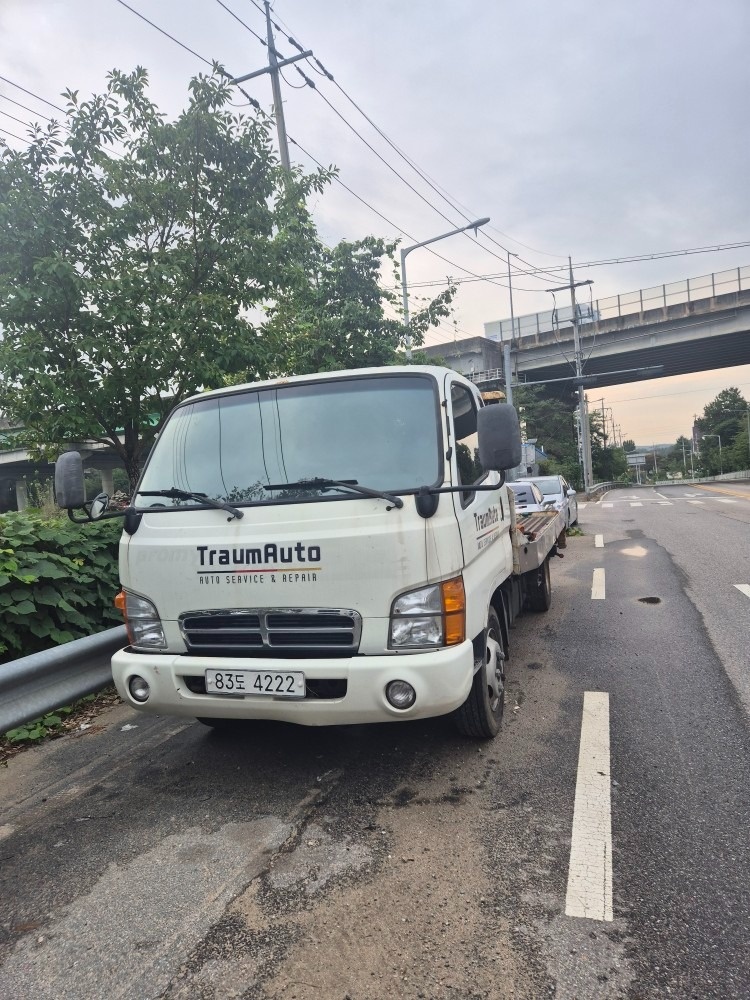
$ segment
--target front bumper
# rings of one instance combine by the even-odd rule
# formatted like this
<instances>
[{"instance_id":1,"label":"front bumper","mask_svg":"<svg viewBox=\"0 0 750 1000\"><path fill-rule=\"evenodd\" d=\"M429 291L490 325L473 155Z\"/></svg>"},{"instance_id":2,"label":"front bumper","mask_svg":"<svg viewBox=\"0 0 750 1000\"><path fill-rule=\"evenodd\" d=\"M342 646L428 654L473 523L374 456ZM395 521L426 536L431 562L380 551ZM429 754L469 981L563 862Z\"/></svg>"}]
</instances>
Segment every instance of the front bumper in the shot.
<instances>
[{"instance_id":1,"label":"front bumper","mask_svg":"<svg viewBox=\"0 0 750 1000\"><path fill-rule=\"evenodd\" d=\"M466 641L458 646L403 655L361 656L345 659L280 659L207 657L172 654L135 653L128 647L117 652L112 659L113 678L120 696L134 708L151 713L193 718L264 719L314 726L372 723L433 717L449 713L463 704L470 690L474 668L473 643ZM207 668L238 670L303 671L307 680L346 680L346 693L343 697L328 699L317 697L294 700L258 695L234 697L193 692L184 678L204 676ZM416 701L410 709L394 709L385 698L385 687L393 680L408 681L416 691ZM136 674L148 681L152 693L145 704L136 702L130 694L127 681Z\"/></svg>"}]
</instances>

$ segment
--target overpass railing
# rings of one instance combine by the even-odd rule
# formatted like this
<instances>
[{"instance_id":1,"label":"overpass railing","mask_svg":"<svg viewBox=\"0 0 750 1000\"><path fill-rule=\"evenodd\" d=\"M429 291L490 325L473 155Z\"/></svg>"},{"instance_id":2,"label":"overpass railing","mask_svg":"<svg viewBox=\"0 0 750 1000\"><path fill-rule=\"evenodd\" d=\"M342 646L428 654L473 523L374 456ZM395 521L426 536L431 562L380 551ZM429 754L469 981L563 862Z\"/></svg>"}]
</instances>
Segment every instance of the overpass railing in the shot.
<instances>
[{"instance_id":1,"label":"overpass railing","mask_svg":"<svg viewBox=\"0 0 750 1000\"><path fill-rule=\"evenodd\" d=\"M577 310L579 324L584 325L630 315L639 315L654 309L665 309L674 305L714 299L726 295L750 290L750 265L650 287L599 299L579 302ZM490 339L501 342L513 339L535 336L562 327L570 327L572 323L572 312L570 306L562 306L558 309L516 317L512 326L510 318L485 324L486 335Z\"/></svg>"}]
</instances>

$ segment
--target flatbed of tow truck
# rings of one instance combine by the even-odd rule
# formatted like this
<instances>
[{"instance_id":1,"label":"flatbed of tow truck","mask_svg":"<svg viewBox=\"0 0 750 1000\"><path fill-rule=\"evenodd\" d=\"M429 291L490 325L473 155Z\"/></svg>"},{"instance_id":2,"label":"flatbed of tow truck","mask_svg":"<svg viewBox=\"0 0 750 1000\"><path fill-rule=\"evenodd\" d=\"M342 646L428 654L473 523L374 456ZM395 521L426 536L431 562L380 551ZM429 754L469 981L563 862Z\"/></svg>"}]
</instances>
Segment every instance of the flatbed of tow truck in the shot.
<instances>
[{"instance_id":1,"label":"flatbed of tow truck","mask_svg":"<svg viewBox=\"0 0 750 1000\"><path fill-rule=\"evenodd\" d=\"M562 512L551 511L516 515L516 529L514 533L514 550L517 554L518 567L514 558L514 572L521 574L538 569L558 544L563 548L565 533L565 521Z\"/></svg>"}]
</instances>

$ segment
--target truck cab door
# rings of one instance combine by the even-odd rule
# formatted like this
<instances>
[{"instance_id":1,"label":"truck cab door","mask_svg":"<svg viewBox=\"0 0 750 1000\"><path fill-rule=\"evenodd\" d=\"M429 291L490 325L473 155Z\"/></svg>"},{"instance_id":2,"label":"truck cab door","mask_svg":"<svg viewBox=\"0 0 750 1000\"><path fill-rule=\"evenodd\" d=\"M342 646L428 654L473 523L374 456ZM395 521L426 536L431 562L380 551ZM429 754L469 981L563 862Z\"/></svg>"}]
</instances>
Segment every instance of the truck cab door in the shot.
<instances>
[{"instance_id":1,"label":"truck cab door","mask_svg":"<svg viewBox=\"0 0 750 1000\"><path fill-rule=\"evenodd\" d=\"M449 416L449 429L451 448L451 472L454 485L465 485L467 489L452 494L455 514L459 526L464 562L464 581L467 603L467 629L474 628L468 635L474 635L485 626L489 600L496 587L512 573L512 550L510 542L510 510L507 491L498 472L485 472L479 461L477 427L477 414L483 403L477 391L456 380L449 383L446 394ZM497 490L475 491L470 488L479 484L488 485L497 484Z\"/></svg>"}]
</instances>

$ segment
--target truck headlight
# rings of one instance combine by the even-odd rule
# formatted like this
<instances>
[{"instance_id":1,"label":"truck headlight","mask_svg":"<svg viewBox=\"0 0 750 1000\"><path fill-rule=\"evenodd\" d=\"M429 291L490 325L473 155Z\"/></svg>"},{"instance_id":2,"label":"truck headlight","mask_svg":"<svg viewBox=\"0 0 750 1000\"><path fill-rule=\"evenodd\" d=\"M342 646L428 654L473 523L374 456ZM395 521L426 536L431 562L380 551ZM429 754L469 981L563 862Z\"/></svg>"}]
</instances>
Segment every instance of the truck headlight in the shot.
<instances>
[{"instance_id":1,"label":"truck headlight","mask_svg":"<svg viewBox=\"0 0 750 1000\"><path fill-rule=\"evenodd\" d=\"M458 644L465 640L465 595L462 577L456 578L402 594L393 603L390 618L389 648L398 649L437 648Z\"/></svg>"},{"instance_id":2,"label":"truck headlight","mask_svg":"<svg viewBox=\"0 0 750 1000\"><path fill-rule=\"evenodd\" d=\"M115 599L115 606L121 610L125 619L129 641L132 646L139 649L153 649L166 648L166 639L161 621L156 608L152 602L146 598L125 590L118 593Z\"/></svg>"}]
</instances>

